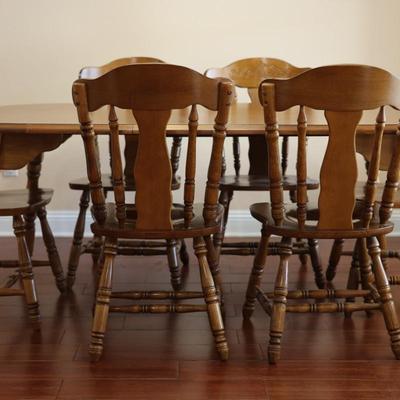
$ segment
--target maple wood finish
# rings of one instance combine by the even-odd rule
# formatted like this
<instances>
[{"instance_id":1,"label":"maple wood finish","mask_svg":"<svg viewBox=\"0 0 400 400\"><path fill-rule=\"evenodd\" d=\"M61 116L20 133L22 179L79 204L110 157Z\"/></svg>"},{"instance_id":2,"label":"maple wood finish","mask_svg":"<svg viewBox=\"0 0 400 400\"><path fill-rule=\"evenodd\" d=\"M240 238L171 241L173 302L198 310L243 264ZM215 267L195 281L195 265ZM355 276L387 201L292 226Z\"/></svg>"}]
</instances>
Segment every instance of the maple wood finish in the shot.
<instances>
[{"instance_id":1,"label":"maple wood finish","mask_svg":"<svg viewBox=\"0 0 400 400\"><path fill-rule=\"evenodd\" d=\"M220 202L224 207L224 220L222 232L214 236L214 241L218 254L249 255L254 255L257 247L257 243L251 242L223 243L224 236L227 223L230 205L235 191L263 191L270 190L270 185L266 160L267 154L267 147L263 136L249 136L249 149L248 153L249 163L249 171L247 175L241 174L240 147L238 136L233 138L233 150L235 175L224 175L220 182ZM258 104L257 90L261 81L267 78L290 78L310 69L296 67L282 60L273 58L249 58L236 61L223 68L209 68L204 75L211 77L225 77L231 79L238 88L246 88L252 103ZM323 287L324 282L320 260L318 256L316 243L311 242L308 250L303 243L299 243L299 252L301 260L305 263L305 254L310 250L318 286ZM296 181L296 176L285 176L286 172L288 153L288 137L284 137L282 141L282 161L281 165L284 177L283 189L291 192L291 197L295 199ZM318 188L318 181L307 178L307 186L309 190Z\"/></svg>"},{"instance_id":2,"label":"maple wood finish","mask_svg":"<svg viewBox=\"0 0 400 400\"><path fill-rule=\"evenodd\" d=\"M89 182L86 176L70 182L69 185L72 190L78 190L82 192L79 205L79 213L74 232L68 264L67 284L69 288L73 286L81 254L88 253L92 255L93 263L97 265L101 252L102 238L97 236L83 244L86 214L89 206ZM168 241L166 246L164 242L149 241L126 241L118 241L117 253L125 255L152 255L167 254L169 266L171 271L171 283L175 289L179 289L181 283L176 241ZM139 63L164 63L161 59L149 57L132 57L118 59L99 67L85 67L79 72L79 77L83 79L95 79L121 66ZM125 136L125 145L124 154L125 158L124 177L127 191L135 191L135 183L133 173L138 145L138 136ZM181 137L174 137L171 152L171 160L173 175L171 188L176 191L180 186L180 178L176 176L179 164ZM113 190L111 173L103 173L101 179L105 196ZM188 264L188 258L184 241L180 241L180 256L184 265Z\"/></svg>"},{"instance_id":3,"label":"maple wood finish","mask_svg":"<svg viewBox=\"0 0 400 400\"><path fill-rule=\"evenodd\" d=\"M95 222L91 228L95 235L105 237L104 260L97 295L91 342L89 350L93 361L99 360L103 350L103 341L109 312L182 312L207 311L216 346L222 360L228 358L228 346L226 342L217 289L219 283L210 236L219 231L223 209L218 204L218 182L221 175L221 160L227 120L233 89L232 83L221 80L209 79L185 67L163 64L135 64L118 68L94 80L78 80L73 85L73 97L77 110L84 142ZM195 254L198 258L205 305L175 304L146 304L122 306L110 306L114 260L117 253L118 239L159 239L174 240L193 237ZM171 192L172 172L166 144L166 129L172 109L181 109L191 106L192 110L188 123L189 135L185 177L184 206L173 205ZM197 104L216 112L212 151L209 166L204 205L194 205L196 152ZM134 204L127 204L120 149L118 122L114 107L131 110L139 126L139 139L134 172L136 195ZM111 152L112 179L115 203L106 203L102 185L96 136L89 113L105 105L109 105L109 121ZM158 292L142 292L138 295L143 299L161 296ZM183 298L193 298L193 293L184 293ZM209 263L214 266L212 275ZM174 299L176 294L165 296Z\"/></svg>"},{"instance_id":4,"label":"maple wood finish","mask_svg":"<svg viewBox=\"0 0 400 400\"><path fill-rule=\"evenodd\" d=\"M400 164L400 126L397 133L386 182L380 203L376 205L376 183L379 170L382 140L385 124L385 105L400 109L400 81L388 72L374 67L355 65L319 67L287 80L266 80L260 86L260 100L263 104L268 145L268 168L271 185L270 196L272 202L253 204L250 209L252 216L263 224L262 239L249 282L243 312L246 319L253 313L256 297L271 318L268 355L270 363L276 363L280 356L281 340L284 328L286 312L338 312L343 311L349 315L354 311L378 309L382 312L395 356L400 359L400 327L391 290L382 263L378 239L393 230L393 224L389 222L399 178ZM347 291L325 290L314 294L310 292L288 292L288 261L292 251L292 238L322 239L327 238L336 239L355 238L359 249L362 289L357 295L350 281ZM306 177L307 173L306 142L307 120L304 106L324 110L329 126L329 140L320 173L321 187L318 202L318 213L317 224L307 224L307 198ZM300 105L298 122L297 185L297 208L288 216L283 200L282 176L279 161L279 136L277 112ZM356 204L355 189L357 177L355 138L357 126L365 109L378 109L371 160L368 171L368 180L359 217L355 219L353 214ZM280 262L272 296L263 293L259 287L265 259L266 245L271 234L282 237ZM320 298L335 299L339 297L351 299L342 303L332 301L325 303L288 304L288 298ZM354 303L354 297L363 297L364 303ZM369 256L373 266L371 270Z\"/></svg>"}]
</instances>

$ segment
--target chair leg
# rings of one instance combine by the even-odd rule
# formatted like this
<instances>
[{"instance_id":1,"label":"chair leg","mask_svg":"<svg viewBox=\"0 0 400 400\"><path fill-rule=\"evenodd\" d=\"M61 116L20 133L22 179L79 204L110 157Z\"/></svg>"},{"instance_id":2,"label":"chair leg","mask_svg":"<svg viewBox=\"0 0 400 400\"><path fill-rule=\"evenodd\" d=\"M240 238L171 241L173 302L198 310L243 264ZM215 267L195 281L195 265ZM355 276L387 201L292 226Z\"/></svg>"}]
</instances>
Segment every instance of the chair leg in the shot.
<instances>
[{"instance_id":1,"label":"chair leg","mask_svg":"<svg viewBox=\"0 0 400 400\"><path fill-rule=\"evenodd\" d=\"M62 294L66 289L64 273L59 255L54 238L54 237L48 222L46 209L44 207L39 210L37 214L39 219L42 231L43 239L45 245L53 275L54 275L57 287Z\"/></svg>"},{"instance_id":2,"label":"chair leg","mask_svg":"<svg viewBox=\"0 0 400 400\"><path fill-rule=\"evenodd\" d=\"M92 268L96 269L98 266L99 261L100 263L101 249L103 241L103 237L95 235L93 235L93 242L92 240L93 246L93 251L91 255L92 259Z\"/></svg>"},{"instance_id":3,"label":"chair leg","mask_svg":"<svg viewBox=\"0 0 400 400\"><path fill-rule=\"evenodd\" d=\"M221 306L223 306L223 294L222 281L220 271L218 258L215 249L214 244L210 236L204 237L205 241L207 250L207 260L211 271L218 295L220 300Z\"/></svg>"},{"instance_id":4,"label":"chair leg","mask_svg":"<svg viewBox=\"0 0 400 400\"><path fill-rule=\"evenodd\" d=\"M256 288L260 285L265 263L268 250L269 237L264 230L261 231L262 235L253 264L252 272L249 278L246 295L246 299L245 303L243 307L243 317L248 320L252 315L254 311L256 302Z\"/></svg>"},{"instance_id":5,"label":"chair leg","mask_svg":"<svg viewBox=\"0 0 400 400\"><path fill-rule=\"evenodd\" d=\"M30 255L32 258L34 248L35 236L35 226L36 212L32 212L24 215L26 233L25 236L28 249Z\"/></svg>"},{"instance_id":6,"label":"chair leg","mask_svg":"<svg viewBox=\"0 0 400 400\"><path fill-rule=\"evenodd\" d=\"M303 265L307 265L307 254L299 254L298 256L301 264ZM298 244L298 246L299 248L305 245L304 240L298 238L296 241Z\"/></svg>"},{"instance_id":7,"label":"chair leg","mask_svg":"<svg viewBox=\"0 0 400 400\"><path fill-rule=\"evenodd\" d=\"M72 288L76 278L76 271L78 266L81 253L81 249L84 232L85 228L85 224L86 212L89 205L89 192L90 191L86 190L82 192L79 205L80 209L79 214L75 227L72 245L70 251L68 264L67 285L68 289Z\"/></svg>"},{"instance_id":8,"label":"chair leg","mask_svg":"<svg viewBox=\"0 0 400 400\"><path fill-rule=\"evenodd\" d=\"M347 289L352 290L358 290L361 278L360 277L360 267L359 258L360 254L359 249L360 243L358 238L354 247L352 259L351 266L349 273L347 284ZM346 319L352 316L352 312L344 312ZM355 297L351 298L346 298L346 302L355 302Z\"/></svg>"},{"instance_id":9,"label":"chair leg","mask_svg":"<svg viewBox=\"0 0 400 400\"><path fill-rule=\"evenodd\" d=\"M219 263L219 259L222 245L224 239L225 231L228 219L230 203L232 199L233 195L233 191L221 191L219 198L219 203L223 205L224 209L224 213L220 231L214 235L214 245L217 258L217 262Z\"/></svg>"},{"instance_id":10,"label":"chair leg","mask_svg":"<svg viewBox=\"0 0 400 400\"><path fill-rule=\"evenodd\" d=\"M97 292L95 309L91 337L91 342L89 346L89 353L91 357L91 361L95 362L99 360L103 351L103 344L109 312L110 296L111 298L112 287L113 265L115 256L117 252L117 242L113 239L107 239L105 245L104 256L104 264Z\"/></svg>"},{"instance_id":11,"label":"chair leg","mask_svg":"<svg viewBox=\"0 0 400 400\"><path fill-rule=\"evenodd\" d=\"M187 266L189 263L189 255L187 251L187 247L184 239L181 239L180 244L179 256L183 266Z\"/></svg>"},{"instance_id":12,"label":"chair leg","mask_svg":"<svg viewBox=\"0 0 400 400\"><path fill-rule=\"evenodd\" d=\"M205 301L207 305L209 320L213 334L217 350L222 361L223 360L227 360L229 355L229 350L225 335L225 333L220 306L216 289L209 266L207 260L207 249L203 238L199 237L194 238L194 249L199 263L201 283Z\"/></svg>"},{"instance_id":13,"label":"chair leg","mask_svg":"<svg viewBox=\"0 0 400 400\"><path fill-rule=\"evenodd\" d=\"M167 255L169 268L170 272L170 276L171 284L174 290L179 290L181 287L181 274L178 260L177 251L177 241L174 239L168 239L167 242Z\"/></svg>"},{"instance_id":14,"label":"chair leg","mask_svg":"<svg viewBox=\"0 0 400 400\"><path fill-rule=\"evenodd\" d=\"M40 317L38 300L36 291L31 260L25 237L25 223L22 216L13 216L13 229L17 240L19 261L19 271L24 291L26 304L28 309L28 314L34 329L40 329Z\"/></svg>"},{"instance_id":15,"label":"chair leg","mask_svg":"<svg viewBox=\"0 0 400 400\"><path fill-rule=\"evenodd\" d=\"M371 264L371 260L369 256L365 237L361 239L359 239L359 245L358 247L359 255L360 277L361 281L362 289L369 290L373 288L374 278L372 271ZM365 297L365 302L370 303L374 302L372 296ZM367 315L371 315L373 311L366 311Z\"/></svg>"},{"instance_id":16,"label":"chair leg","mask_svg":"<svg viewBox=\"0 0 400 400\"><path fill-rule=\"evenodd\" d=\"M329 258L328 265L326 272L326 278L329 282L333 280L336 274L337 264L338 266L343 249L344 239L335 239L333 244Z\"/></svg>"},{"instance_id":17,"label":"chair leg","mask_svg":"<svg viewBox=\"0 0 400 400\"><path fill-rule=\"evenodd\" d=\"M287 297L288 291L288 260L292 253L291 243L291 239L283 238L282 243L280 258L280 262L275 283L273 305L270 326L270 339L268 349L268 359L270 364L276 364L280 357L281 339L283 334L285 321Z\"/></svg>"},{"instance_id":18,"label":"chair leg","mask_svg":"<svg viewBox=\"0 0 400 400\"><path fill-rule=\"evenodd\" d=\"M382 252L387 253L387 239L385 235L380 235L382 236L377 237L381 251L381 258L384 269L387 271L387 259L386 255L385 257L382 256Z\"/></svg>"},{"instance_id":19,"label":"chair leg","mask_svg":"<svg viewBox=\"0 0 400 400\"><path fill-rule=\"evenodd\" d=\"M318 242L316 239L308 239L308 242L312 267L314 272L315 282L318 288L323 289L325 286L325 279L323 273L321 258L320 258Z\"/></svg>"},{"instance_id":20,"label":"chair leg","mask_svg":"<svg viewBox=\"0 0 400 400\"><path fill-rule=\"evenodd\" d=\"M394 301L388 281L380 256L380 250L378 241L376 237L367 238L368 250L369 254L372 260L376 287L379 293L381 301L381 308L384 318L387 330L391 340L391 347L394 354L397 359L400 359L400 326L395 307Z\"/></svg>"}]
</instances>

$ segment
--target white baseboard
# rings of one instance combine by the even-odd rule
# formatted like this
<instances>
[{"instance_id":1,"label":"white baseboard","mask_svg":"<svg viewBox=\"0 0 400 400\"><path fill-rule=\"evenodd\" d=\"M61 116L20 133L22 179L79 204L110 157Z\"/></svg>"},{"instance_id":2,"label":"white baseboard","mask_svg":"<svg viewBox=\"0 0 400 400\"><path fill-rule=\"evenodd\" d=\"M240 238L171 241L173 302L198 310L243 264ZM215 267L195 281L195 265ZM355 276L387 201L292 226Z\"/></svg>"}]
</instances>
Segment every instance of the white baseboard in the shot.
<instances>
[{"instance_id":1,"label":"white baseboard","mask_svg":"<svg viewBox=\"0 0 400 400\"><path fill-rule=\"evenodd\" d=\"M249 210L231 210L229 214L229 220L226 233L226 237L258 237L260 234L260 224L250 216ZM78 213L74 211L48 211L48 220L53 232L56 237L72 237ZM4 237L13 235L11 218L5 217L0 217L0 237ZM389 236L400 236L400 210L394 210L392 217L395 227L394 231ZM87 216L86 221L85 236L91 236L90 225L92 221L90 216ZM41 236L40 226L37 221L37 232L38 236Z\"/></svg>"}]
</instances>

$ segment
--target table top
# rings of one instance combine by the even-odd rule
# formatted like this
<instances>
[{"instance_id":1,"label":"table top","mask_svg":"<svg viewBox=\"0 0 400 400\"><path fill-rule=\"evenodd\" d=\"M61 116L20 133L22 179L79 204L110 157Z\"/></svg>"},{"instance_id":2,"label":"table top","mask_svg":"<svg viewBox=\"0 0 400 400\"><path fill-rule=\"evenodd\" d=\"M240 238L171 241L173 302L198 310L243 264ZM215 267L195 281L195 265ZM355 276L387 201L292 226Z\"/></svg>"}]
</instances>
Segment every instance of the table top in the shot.
<instances>
[{"instance_id":1,"label":"table top","mask_svg":"<svg viewBox=\"0 0 400 400\"><path fill-rule=\"evenodd\" d=\"M65 103L13 105L0 107L0 133L47 134L80 134L76 110L73 104ZM247 103L232 104L228 126L228 136L245 136L262 134L264 130L263 110L260 105ZM308 135L323 136L327 134L326 121L322 111L307 109ZM189 109L174 110L168 125L168 135L186 135ZM278 118L280 129L280 135L296 135L296 122L299 108L295 107L278 114ZM121 134L137 133L137 126L131 110L117 110ZM199 107L199 125L198 134L206 136L212 134L215 113ZM372 133L378 110L364 111L358 132ZM103 108L93 114L93 122L98 133L108 133L107 107ZM386 128L387 132L395 132L399 121L400 113L387 106L386 114L387 124Z\"/></svg>"}]
</instances>

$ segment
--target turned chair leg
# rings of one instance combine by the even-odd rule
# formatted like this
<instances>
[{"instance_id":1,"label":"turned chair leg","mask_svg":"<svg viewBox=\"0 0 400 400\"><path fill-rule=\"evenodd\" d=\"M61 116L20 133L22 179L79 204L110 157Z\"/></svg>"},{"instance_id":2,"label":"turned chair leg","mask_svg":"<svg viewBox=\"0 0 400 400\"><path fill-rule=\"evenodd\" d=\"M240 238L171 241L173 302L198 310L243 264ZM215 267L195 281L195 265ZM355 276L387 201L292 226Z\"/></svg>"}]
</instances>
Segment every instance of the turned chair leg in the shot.
<instances>
[{"instance_id":1,"label":"turned chair leg","mask_svg":"<svg viewBox=\"0 0 400 400\"><path fill-rule=\"evenodd\" d=\"M315 282L318 288L321 289L325 288L325 280L323 272L321 258L320 258L318 241L315 239L308 239L308 242L312 267L314 272Z\"/></svg>"},{"instance_id":2,"label":"turned chair leg","mask_svg":"<svg viewBox=\"0 0 400 400\"><path fill-rule=\"evenodd\" d=\"M298 203L297 202L297 191L295 190L290 190L289 193L290 201L294 204ZM300 262L303 265L307 265L307 254L303 254L305 253L298 255ZM297 242L299 248L300 248L305 245L305 240L300 238L296 238L296 242ZM288 139L287 136L286 139ZM285 175L285 173L282 174ZM282 145L283 147L283 142Z\"/></svg>"},{"instance_id":3,"label":"turned chair leg","mask_svg":"<svg viewBox=\"0 0 400 400\"><path fill-rule=\"evenodd\" d=\"M35 238L35 226L36 212L32 212L24 215L25 225L26 234L25 235L27 245L30 256L34 255L33 254Z\"/></svg>"},{"instance_id":4,"label":"turned chair leg","mask_svg":"<svg viewBox=\"0 0 400 400\"><path fill-rule=\"evenodd\" d=\"M280 359L281 341L284 329L288 288L288 261L292 253L291 239L286 238L282 238L282 244L280 250L280 262L275 283L273 305L270 326L270 339L268 349L268 357L269 363L274 364Z\"/></svg>"},{"instance_id":5,"label":"turned chair leg","mask_svg":"<svg viewBox=\"0 0 400 400\"><path fill-rule=\"evenodd\" d=\"M189 253L188 255L186 243L184 239L181 239L180 242L179 256L183 266L188 266L189 262Z\"/></svg>"},{"instance_id":6,"label":"turned chair leg","mask_svg":"<svg viewBox=\"0 0 400 400\"><path fill-rule=\"evenodd\" d=\"M326 278L329 282L333 280L336 274L337 266L340 260L341 255L343 250L344 240L345 239L335 239L333 244L329 258L328 265L326 272Z\"/></svg>"},{"instance_id":7,"label":"turned chair leg","mask_svg":"<svg viewBox=\"0 0 400 400\"><path fill-rule=\"evenodd\" d=\"M170 239L166 241L167 243L167 255L169 268L170 272L170 276L171 284L174 290L179 290L181 287L181 274L178 260L177 249L178 251L177 241L174 239Z\"/></svg>"},{"instance_id":8,"label":"turned chair leg","mask_svg":"<svg viewBox=\"0 0 400 400\"><path fill-rule=\"evenodd\" d=\"M381 302L381 308L384 318L387 330L391 340L391 347L394 354L397 359L400 359L400 326L391 290L380 256L380 249L378 241L376 237L367 238L368 250L369 254L372 260L376 287L379 293Z\"/></svg>"},{"instance_id":9,"label":"turned chair leg","mask_svg":"<svg viewBox=\"0 0 400 400\"><path fill-rule=\"evenodd\" d=\"M40 329L40 317L38 300L36 291L30 254L27 245L25 237L25 223L22 216L13 216L13 229L17 240L19 260L19 273L21 278L22 286L24 290L24 295L28 310L28 314L34 329Z\"/></svg>"},{"instance_id":10,"label":"turned chair leg","mask_svg":"<svg viewBox=\"0 0 400 400\"><path fill-rule=\"evenodd\" d=\"M367 244L365 238L359 239L359 244L358 248L359 254L360 279L362 287L362 289L367 290L374 290L376 293L376 290L373 285L374 281L374 277L372 272L371 263L371 259L368 253ZM365 303L374 303L373 296L369 296L365 298ZM370 310L366 310L367 315L371 315L372 311Z\"/></svg>"},{"instance_id":11,"label":"turned chair leg","mask_svg":"<svg viewBox=\"0 0 400 400\"><path fill-rule=\"evenodd\" d=\"M222 281L220 271L219 262L211 236L208 236L204 238L206 244L207 252L207 259L213 278L220 301L220 302L222 308L224 303L223 298L223 294Z\"/></svg>"},{"instance_id":12,"label":"turned chair leg","mask_svg":"<svg viewBox=\"0 0 400 400\"><path fill-rule=\"evenodd\" d=\"M77 270L81 253L82 240L84 235L85 225L86 212L89 205L89 191L85 189L82 193L80 200L79 209L80 207L79 215L75 226L72 245L70 251L68 264L67 285L68 289L72 288L76 278L76 270Z\"/></svg>"},{"instance_id":13,"label":"turned chair leg","mask_svg":"<svg viewBox=\"0 0 400 400\"><path fill-rule=\"evenodd\" d=\"M387 254L387 240L386 235L382 235L378 237L377 237L381 251L381 261L386 272L387 270L387 257L382 254L383 253Z\"/></svg>"},{"instance_id":14,"label":"turned chair leg","mask_svg":"<svg viewBox=\"0 0 400 400\"><path fill-rule=\"evenodd\" d=\"M92 268L94 269L98 268L98 265L100 261L101 251L101 250L103 243L103 237L101 236L93 235L93 239L92 244L93 251L91 255L92 259Z\"/></svg>"},{"instance_id":15,"label":"turned chair leg","mask_svg":"<svg viewBox=\"0 0 400 400\"><path fill-rule=\"evenodd\" d=\"M268 249L269 237L265 232L263 228L261 239L257 251L256 255L254 259L252 271L249 280L246 295L246 300L242 310L244 319L249 319L252 315L254 311L256 302L257 287L260 286Z\"/></svg>"},{"instance_id":16,"label":"turned chair leg","mask_svg":"<svg viewBox=\"0 0 400 400\"><path fill-rule=\"evenodd\" d=\"M195 253L198 259L200 272L201 283L205 301L207 305L208 315L211 328L214 337L216 348L219 354L221 360L227 360L229 356L229 350L225 335L225 333L220 306L216 289L209 266L207 260L207 249L203 238L199 237L194 239L194 247Z\"/></svg>"},{"instance_id":17,"label":"turned chair leg","mask_svg":"<svg viewBox=\"0 0 400 400\"><path fill-rule=\"evenodd\" d=\"M60 292L64 292L66 289L64 273L59 255L54 238L54 237L48 222L46 209L43 206L38 212L38 216L40 223L42 231L43 239L45 245L53 275L55 276L56 285Z\"/></svg>"},{"instance_id":18,"label":"turned chair leg","mask_svg":"<svg viewBox=\"0 0 400 400\"><path fill-rule=\"evenodd\" d=\"M301 265L307 265L307 254L300 254L298 255ZM304 240L297 238L296 241L298 245L298 248L302 248L305 244Z\"/></svg>"},{"instance_id":19,"label":"turned chair leg","mask_svg":"<svg viewBox=\"0 0 400 400\"><path fill-rule=\"evenodd\" d=\"M354 247L351 265L348 278L347 285L347 290L358 290L361 278L360 277L360 267L359 258L360 254L359 249L360 243L358 238ZM352 313L348 311L343 312L347 318L351 317ZM355 297L351 298L346 298L346 302L355 302Z\"/></svg>"},{"instance_id":20,"label":"turned chair leg","mask_svg":"<svg viewBox=\"0 0 400 400\"><path fill-rule=\"evenodd\" d=\"M109 312L111 292L112 292L112 287L113 265L115 256L117 252L117 242L113 239L106 239L104 254L104 264L100 280L97 291L95 309L91 337L91 342L89 346L89 353L91 357L91 361L95 362L99 360L103 351L103 344Z\"/></svg>"},{"instance_id":21,"label":"turned chair leg","mask_svg":"<svg viewBox=\"0 0 400 400\"><path fill-rule=\"evenodd\" d=\"M219 203L223 205L224 209L224 213L220 231L214 235L213 239L214 241L214 246L217 258L218 264L220 256L222 244L224 239L226 227L228 220L228 218L230 203L233 197L233 191L221 191L219 198Z\"/></svg>"}]
</instances>

